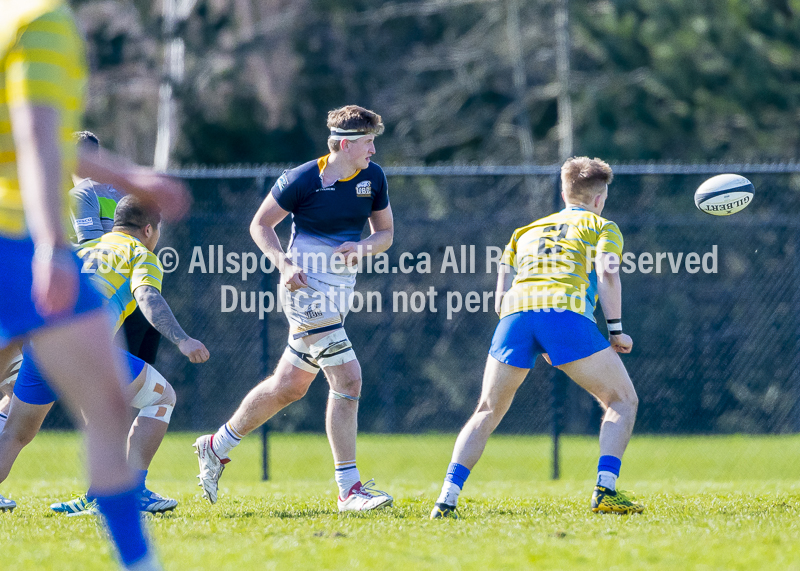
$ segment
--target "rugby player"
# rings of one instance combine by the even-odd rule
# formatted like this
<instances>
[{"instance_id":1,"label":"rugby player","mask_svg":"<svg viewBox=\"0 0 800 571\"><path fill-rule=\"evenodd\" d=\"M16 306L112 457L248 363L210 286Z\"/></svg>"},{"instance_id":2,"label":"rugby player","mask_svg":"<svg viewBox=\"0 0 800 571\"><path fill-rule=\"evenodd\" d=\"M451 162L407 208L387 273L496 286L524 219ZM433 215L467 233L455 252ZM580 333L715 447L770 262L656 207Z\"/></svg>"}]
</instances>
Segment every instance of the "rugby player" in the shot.
<instances>
[{"instance_id":1,"label":"rugby player","mask_svg":"<svg viewBox=\"0 0 800 571\"><path fill-rule=\"evenodd\" d=\"M595 397L605 410L600 432L600 456L597 481L591 500L591 511L625 514L642 512L644 507L616 488L622 457L631 436L638 404L637 395L618 353L630 353L633 340L622 331L621 285L618 269L624 241L616 223L601 217L613 175L609 165L598 159L578 157L566 160L561 170L562 197L566 205L565 209L516 230L505 250L498 272L496 307L500 320L493 337L483 379L482 392L475 412L458 436L442 490L430 518L455 517L458 497L468 476L482 454L489 437L506 413L517 390L540 354ZM593 315L598 296L607 320L609 341L600 334Z\"/></svg>"},{"instance_id":2,"label":"rugby player","mask_svg":"<svg viewBox=\"0 0 800 571\"><path fill-rule=\"evenodd\" d=\"M69 193L70 203L70 215L75 236L75 242L79 244L99 238L112 230L114 223L114 214L117 204L124 194L110 185L97 182L89 178L83 178L73 174L72 178L75 186ZM138 307L125 320L121 331L117 335L117 342L131 353L151 365L155 365L161 335L147 320ZM101 149L97 135L89 131L79 131L74 134L75 141L87 153L97 153Z\"/></svg>"},{"instance_id":3,"label":"rugby player","mask_svg":"<svg viewBox=\"0 0 800 571\"><path fill-rule=\"evenodd\" d=\"M108 299L116 320L115 331L138 304L144 314L164 332L193 363L202 363L208 359L209 353L202 343L190 337L183 331L160 293L163 274L159 260L153 253L160 236L160 216L157 211L146 208L134 196L128 195L121 199L116 209L112 231L98 239L86 242L78 254L85 262L84 271L91 274L99 291ZM142 483L139 499L139 509L154 514L175 509L177 501L150 491L146 486L147 470L166 432L176 401L176 395L170 384L151 366L132 354L116 349L124 355L133 381L127 391L128 401L140 411L130 430L128 446L128 460L130 465L139 472ZM7 427L0 436L0 483L5 480L18 454L35 436L57 396L46 384L36 365L35 357L27 346L15 386ZM95 499L90 492L73 500L50 505L53 511L72 515L96 513Z\"/></svg>"},{"instance_id":4,"label":"rugby player","mask_svg":"<svg viewBox=\"0 0 800 571\"><path fill-rule=\"evenodd\" d=\"M362 381L360 366L344 328L344 321L355 282L359 257L386 251L392 243L394 226L385 176L381 168L370 160L375 151L374 139L385 130L380 115L358 106L349 105L329 112L327 121L329 154L283 173L259 208L250 226L252 238L280 271L280 295L289 323L288 344L273 374L250 391L232 417L216 433L199 437L195 444L200 466L200 483L204 496L213 504L217 499L218 480L229 460L229 453L243 437L261 425L283 408L303 397L321 368L330 386L326 417L326 429L333 454L339 511L362 511L391 506L392 496L373 488L372 481L362 484L356 461L357 413ZM283 251L274 227L291 213L293 224L288 253ZM361 241L362 230L368 220L371 231L370 236Z\"/></svg>"},{"instance_id":5,"label":"rugby player","mask_svg":"<svg viewBox=\"0 0 800 571\"><path fill-rule=\"evenodd\" d=\"M69 186L67 173L74 172L77 152L69 139L80 123L87 75L84 46L71 12L62 0L0 0L0 169L0 258L3 262L0 289L0 363L9 360L12 342L29 340L42 367L76 419L84 415L89 479L112 541L125 568L140 571L161 569L145 535L137 506L139 482L126 460L125 443L128 428L127 409L122 390L125 375L113 351L111 328L102 298L79 271L79 263L67 244L62 217L66 214L64 194ZM175 218L188 209L188 195L182 185L148 171L130 168L114 161L81 158L76 171L150 198Z\"/></svg>"}]
</instances>

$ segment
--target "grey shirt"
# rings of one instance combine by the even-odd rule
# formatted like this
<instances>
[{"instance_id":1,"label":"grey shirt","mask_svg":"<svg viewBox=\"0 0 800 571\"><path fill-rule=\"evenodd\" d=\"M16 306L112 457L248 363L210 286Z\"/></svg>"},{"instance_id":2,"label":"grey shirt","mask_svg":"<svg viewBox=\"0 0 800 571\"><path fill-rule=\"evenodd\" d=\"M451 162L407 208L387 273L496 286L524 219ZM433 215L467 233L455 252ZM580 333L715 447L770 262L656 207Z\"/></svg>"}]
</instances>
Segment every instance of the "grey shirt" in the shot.
<instances>
[{"instance_id":1,"label":"grey shirt","mask_svg":"<svg viewBox=\"0 0 800 571\"><path fill-rule=\"evenodd\" d=\"M117 203L125 194L108 185L98 183L89 179L84 179L69 192L70 202L70 216L77 243L82 243L88 240L99 238L104 234L111 231Z\"/></svg>"}]
</instances>

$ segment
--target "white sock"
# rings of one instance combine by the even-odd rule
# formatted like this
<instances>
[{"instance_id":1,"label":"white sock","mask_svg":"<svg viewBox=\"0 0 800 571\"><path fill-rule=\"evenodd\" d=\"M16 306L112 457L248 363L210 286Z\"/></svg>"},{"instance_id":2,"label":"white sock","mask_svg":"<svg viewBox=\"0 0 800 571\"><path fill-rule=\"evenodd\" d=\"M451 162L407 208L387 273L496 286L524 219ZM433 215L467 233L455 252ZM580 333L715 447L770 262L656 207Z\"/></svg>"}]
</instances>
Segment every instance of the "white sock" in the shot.
<instances>
[{"instance_id":1,"label":"white sock","mask_svg":"<svg viewBox=\"0 0 800 571\"><path fill-rule=\"evenodd\" d=\"M0 412L0 432L1 434L3 430L7 420L7 415L4 413Z\"/></svg>"},{"instance_id":2,"label":"white sock","mask_svg":"<svg viewBox=\"0 0 800 571\"><path fill-rule=\"evenodd\" d=\"M611 472L605 471L598 472L597 485L607 488L615 492L615 487L616 481L618 476Z\"/></svg>"},{"instance_id":3,"label":"white sock","mask_svg":"<svg viewBox=\"0 0 800 571\"><path fill-rule=\"evenodd\" d=\"M442 488L440 495L436 503L443 503L449 506L456 506L461 489L458 485L453 482L445 481Z\"/></svg>"},{"instance_id":4,"label":"white sock","mask_svg":"<svg viewBox=\"0 0 800 571\"><path fill-rule=\"evenodd\" d=\"M336 483L339 489L339 496L342 500L347 498L352 487L360 481L360 476L355 460L351 461L336 463L335 476Z\"/></svg>"},{"instance_id":5,"label":"white sock","mask_svg":"<svg viewBox=\"0 0 800 571\"><path fill-rule=\"evenodd\" d=\"M230 421L220 427L218 431L214 435L212 439L212 449L219 458L223 459L227 459L230 451L239 444L243 436L232 427Z\"/></svg>"}]
</instances>

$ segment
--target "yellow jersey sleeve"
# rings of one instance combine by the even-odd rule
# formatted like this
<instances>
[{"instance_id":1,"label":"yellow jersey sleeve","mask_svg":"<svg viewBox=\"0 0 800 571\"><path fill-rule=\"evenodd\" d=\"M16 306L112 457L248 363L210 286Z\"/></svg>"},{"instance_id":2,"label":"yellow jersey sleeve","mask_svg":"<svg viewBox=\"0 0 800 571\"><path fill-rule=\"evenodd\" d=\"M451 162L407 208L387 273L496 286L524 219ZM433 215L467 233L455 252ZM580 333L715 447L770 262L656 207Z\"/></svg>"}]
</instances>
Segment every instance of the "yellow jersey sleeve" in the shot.
<instances>
[{"instance_id":1,"label":"yellow jersey sleeve","mask_svg":"<svg viewBox=\"0 0 800 571\"><path fill-rule=\"evenodd\" d=\"M597 249L597 253L612 253L621 257L624 245L622 234L617 224L611 221L606 221L601 228L598 238Z\"/></svg>"},{"instance_id":2,"label":"yellow jersey sleeve","mask_svg":"<svg viewBox=\"0 0 800 571\"><path fill-rule=\"evenodd\" d=\"M130 285L130 290L132 294L138 287L145 285L155 287L160 293L162 288L163 272L163 267L155 254L143 247L137 247L132 260L132 271Z\"/></svg>"},{"instance_id":3,"label":"yellow jersey sleeve","mask_svg":"<svg viewBox=\"0 0 800 571\"><path fill-rule=\"evenodd\" d=\"M517 270L518 242L521 236L533 226L531 224L517 229L513 233L509 242L506 246L500 261L500 263L508 265Z\"/></svg>"},{"instance_id":4,"label":"yellow jersey sleeve","mask_svg":"<svg viewBox=\"0 0 800 571\"><path fill-rule=\"evenodd\" d=\"M517 241L516 232L506 246L503 253L500 263L510 266L516 269L516 245Z\"/></svg>"}]
</instances>

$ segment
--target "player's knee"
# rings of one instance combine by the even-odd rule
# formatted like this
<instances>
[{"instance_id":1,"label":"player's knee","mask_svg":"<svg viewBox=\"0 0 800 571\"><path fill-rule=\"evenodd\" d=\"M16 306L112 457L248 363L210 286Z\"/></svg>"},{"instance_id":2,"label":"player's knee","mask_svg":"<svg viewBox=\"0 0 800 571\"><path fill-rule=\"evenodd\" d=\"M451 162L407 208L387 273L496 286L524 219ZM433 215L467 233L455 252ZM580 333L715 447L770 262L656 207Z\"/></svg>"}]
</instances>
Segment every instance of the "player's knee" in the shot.
<instances>
[{"instance_id":1,"label":"player's knee","mask_svg":"<svg viewBox=\"0 0 800 571\"><path fill-rule=\"evenodd\" d=\"M131 406L140 410L138 417L152 418L169 424L176 402L176 394L173 388L160 373L151 366L147 366L145 382L140 390L132 400Z\"/></svg>"},{"instance_id":2,"label":"player's knee","mask_svg":"<svg viewBox=\"0 0 800 571\"><path fill-rule=\"evenodd\" d=\"M295 366L287 366L282 362L278 364L273 374L262 383L266 386L267 392L277 398L284 407L304 397L314 377L309 377L308 372ZM320 370L316 367L316 371Z\"/></svg>"},{"instance_id":3,"label":"player's knee","mask_svg":"<svg viewBox=\"0 0 800 571\"><path fill-rule=\"evenodd\" d=\"M480 425L488 427L493 431L501 421L504 413L487 401L481 400L479 403L474 414L474 416Z\"/></svg>"},{"instance_id":4,"label":"player's knee","mask_svg":"<svg viewBox=\"0 0 800 571\"><path fill-rule=\"evenodd\" d=\"M177 395L174 389L170 383L166 382L165 390L161 400L163 404L167 404L174 407L177 401Z\"/></svg>"},{"instance_id":5,"label":"player's knee","mask_svg":"<svg viewBox=\"0 0 800 571\"><path fill-rule=\"evenodd\" d=\"M627 395L626 401L626 405L629 409L632 415L635 416L638 410L639 401L638 396L635 391L636 390L631 390L629 395Z\"/></svg>"},{"instance_id":6,"label":"player's knee","mask_svg":"<svg viewBox=\"0 0 800 571\"><path fill-rule=\"evenodd\" d=\"M351 343L344 329L340 328L311 344L309 350L312 357L318 366L326 370L331 367L345 364L356 359Z\"/></svg>"},{"instance_id":7,"label":"player's knee","mask_svg":"<svg viewBox=\"0 0 800 571\"><path fill-rule=\"evenodd\" d=\"M635 390L632 390L631 393L629 402L635 411L636 410L638 409L639 401L638 396Z\"/></svg>"},{"instance_id":8,"label":"player's knee","mask_svg":"<svg viewBox=\"0 0 800 571\"><path fill-rule=\"evenodd\" d=\"M29 444L34 438L38 431L30 428L30 426L26 423L17 423L13 422L8 423L2 433L0 433L0 437L4 442L6 444L11 444L16 448L20 449Z\"/></svg>"},{"instance_id":9,"label":"player's knee","mask_svg":"<svg viewBox=\"0 0 800 571\"><path fill-rule=\"evenodd\" d=\"M605 408L611 408L621 414L635 415L638 408L638 397L633 387L628 390L611 392L602 403Z\"/></svg>"},{"instance_id":10,"label":"player's knee","mask_svg":"<svg viewBox=\"0 0 800 571\"><path fill-rule=\"evenodd\" d=\"M492 413L493 409L491 405L488 401L480 400L478 404L476 409L475 414L487 415Z\"/></svg>"},{"instance_id":11,"label":"player's knee","mask_svg":"<svg viewBox=\"0 0 800 571\"><path fill-rule=\"evenodd\" d=\"M356 397L361 394L362 382L361 374L357 375L352 375L338 376L331 384L333 390L337 392Z\"/></svg>"},{"instance_id":12,"label":"player's knee","mask_svg":"<svg viewBox=\"0 0 800 571\"><path fill-rule=\"evenodd\" d=\"M290 374L286 374L281 376L278 383L280 389L278 393L285 406L303 398L307 392L309 384L301 381Z\"/></svg>"}]
</instances>

